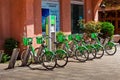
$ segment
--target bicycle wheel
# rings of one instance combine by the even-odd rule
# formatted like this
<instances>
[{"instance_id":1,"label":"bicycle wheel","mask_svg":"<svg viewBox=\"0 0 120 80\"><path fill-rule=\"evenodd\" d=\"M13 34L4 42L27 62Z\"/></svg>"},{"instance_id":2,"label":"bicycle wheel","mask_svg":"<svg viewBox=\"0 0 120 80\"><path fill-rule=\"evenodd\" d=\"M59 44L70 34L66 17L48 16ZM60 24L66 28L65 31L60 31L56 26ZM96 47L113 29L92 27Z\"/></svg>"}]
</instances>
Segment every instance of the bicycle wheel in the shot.
<instances>
[{"instance_id":1,"label":"bicycle wheel","mask_svg":"<svg viewBox=\"0 0 120 80\"><path fill-rule=\"evenodd\" d=\"M26 50L25 48L22 52L20 57L21 61L22 63L26 52Z\"/></svg>"},{"instance_id":2,"label":"bicycle wheel","mask_svg":"<svg viewBox=\"0 0 120 80\"><path fill-rule=\"evenodd\" d=\"M67 55L66 51L62 50L58 50L54 53L56 54L57 64L59 67L63 67L67 65L68 61L68 55Z\"/></svg>"},{"instance_id":3,"label":"bicycle wheel","mask_svg":"<svg viewBox=\"0 0 120 80\"><path fill-rule=\"evenodd\" d=\"M29 66L32 62L33 58L32 60L32 55L30 51L27 52L29 53L25 52L28 50L23 50L23 52L21 54L21 60L24 66Z\"/></svg>"},{"instance_id":4,"label":"bicycle wheel","mask_svg":"<svg viewBox=\"0 0 120 80\"><path fill-rule=\"evenodd\" d=\"M41 54L42 48L38 47L36 49L35 47L35 52L37 56L40 56Z\"/></svg>"},{"instance_id":5,"label":"bicycle wheel","mask_svg":"<svg viewBox=\"0 0 120 80\"><path fill-rule=\"evenodd\" d=\"M116 45L114 45L106 44L104 48L105 48L105 52L109 55L114 55L116 53L117 49Z\"/></svg>"},{"instance_id":6,"label":"bicycle wheel","mask_svg":"<svg viewBox=\"0 0 120 80\"><path fill-rule=\"evenodd\" d=\"M92 60L96 58L96 53L97 55L96 50L95 48L94 48L89 48L89 60Z\"/></svg>"},{"instance_id":7,"label":"bicycle wheel","mask_svg":"<svg viewBox=\"0 0 120 80\"><path fill-rule=\"evenodd\" d=\"M104 48L101 46L97 45L95 46L96 48L96 53L97 51L96 58L98 59L102 57L103 57L104 53Z\"/></svg>"},{"instance_id":8,"label":"bicycle wheel","mask_svg":"<svg viewBox=\"0 0 120 80\"><path fill-rule=\"evenodd\" d=\"M71 50L70 46L68 44L68 49L66 45L65 46L64 44L63 49L66 53L68 58L69 56L70 58L74 57L74 53L76 53L74 51L76 50Z\"/></svg>"},{"instance_id":9,"label":"bicycle wheel","mask_svg":"<svg viewBox=\"0 0 120 80\"><path fill-rule=\"evenodd\" d=\"M45 52L41 57L38 58L43 61L42 62L42 63L45 68L49 70L51 70L55 68L57 63L56 56L52 53L54 52L49 51Z\"/></svg>"},{"instance_id":10,"label":"bicycle wheel","mask_svg":"<svg viewBox=\"0 0 120 80\"><path fill-rule=\"evenodd\" d=\"M88 60L89 56L88 50L82 49L76 49L75 52L76 59L80 61L80 62L84 62Z\"/></svg>"}]
</instances>

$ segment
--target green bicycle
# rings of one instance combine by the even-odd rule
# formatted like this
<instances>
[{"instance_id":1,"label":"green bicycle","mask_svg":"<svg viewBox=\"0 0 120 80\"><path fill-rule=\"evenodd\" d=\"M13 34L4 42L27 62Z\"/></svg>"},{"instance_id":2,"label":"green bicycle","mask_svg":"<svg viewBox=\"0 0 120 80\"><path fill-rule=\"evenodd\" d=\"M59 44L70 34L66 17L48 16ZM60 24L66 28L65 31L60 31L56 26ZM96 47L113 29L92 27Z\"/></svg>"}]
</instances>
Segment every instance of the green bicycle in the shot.
<instances>
[{"instance_id":1,"label":"green bicycle","mask_svg":"<svg viewBox=\"0 0 120 80\"><path fill-rule=\"evenodd\" d=\"M92 41L94 46L95 46L97 52L96 57L96 58L100 59L99 58L103 57L104 53L104 47L101 43L98 38L98 34L96 33L91 33L91 39L94 41Z\"/></svg>"},{"instance_id":2,"label":"green bicycle","mask_svg":"<svg viewBox=\"0 0 120 80\"><path fill-rule=\"evenodd\" d=\"M58 67L63 67L67 65L67 62L68 62L68 57L67 57L67 53L63 50L62 49L57 49L57 50L55 50L54 52L52 51L56 57L56 64ZM43 52L48 52L48 49L47 46L45 45L45 37L43 37L41 38L42 42L40 42L40 38L38 36L37 39L38 41L37 42L38 44L41 44L41 46L35 49L35 51L37 54L42 54ZM55 45L59 44L58 42L54 42ZM46 35L46 38L50 38L48 35ZM42 46L42 47L41 46Z\"/></svg>"},{"instance_id":3,"label":"green bicycle","mask_svg":"<svg viewBox=\"0 0 120 80\"><path fill-rule=\"evenodd\" d=\"M96 56L97 52L95 46L89 42L86 42L83 37L85 36L81 34L78 34L78 36L81 36L80 40L81 38L80 42L81 40L79 47L81 45L85 47L85 49L86 47L89 53L89 58L87 59L92 60L96 58Z\"/></svg>"},{"instance_id":4,"label":"green bicycle","mask_svg":"<svg viewBox=\"0 0 120 80\"><path fill-rule=\"evenodd\" d=\"M68 35L68 41L66 38L65 40L63 49L67 51L69 57L76 57L73 59L79 60L77 61L83 62L87 61L89 55L86 49L82 46L78 46L77 40L75 38L74 40L74 35ZM73 43L70 44L67 42L71 41L71 39Z\"/></svg>"},{"instance_id":5,"label":"green bicycle","mask_svg":"<svg viewBox=\"0 0 120 80\"><path fill-rule=\"evenodd\" d=\"M110 37L107 37L107 39L104 39L104 41L103 45L104 45L105 52L109 55L114 55L116 53L117 49L117 48L114 42L112 42ZM107 40L108 39L107 43L105 43L106 41L105 40Z\"/></svg>"},{"instance_id":6,"label":"green bicycle","mask_svg":"<svg viewBox=\"0 0 120 80\"><path fill-rule=\"evenodd\" d=\"M56 67L56 63L57 63L55 54L51 51L47 50L46 46L44 45L44 41L41 36L40 38L37 37L36 39L37 39L37 42L42 43L41 47L42 45L42 49L41 54L36 53L32 45L32 40L34 39L30 38L23 38L24 43L27 47L27 49L23 51L21 55L22 65L25 66L29 66L33 63L37 63L36 62L43 65L43 67L44 67L49 70L51 70L55 68ZM38 40L38 38L40 40L39 42Z\"/></svg>"}]
</instances>

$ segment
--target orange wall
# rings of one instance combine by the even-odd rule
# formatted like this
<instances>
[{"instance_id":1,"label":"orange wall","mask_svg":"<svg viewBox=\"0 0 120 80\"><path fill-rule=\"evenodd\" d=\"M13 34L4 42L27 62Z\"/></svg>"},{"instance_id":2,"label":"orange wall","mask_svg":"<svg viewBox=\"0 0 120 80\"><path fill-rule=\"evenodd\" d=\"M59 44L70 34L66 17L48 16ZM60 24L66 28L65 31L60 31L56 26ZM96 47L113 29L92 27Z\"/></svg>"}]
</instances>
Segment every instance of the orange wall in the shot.
<instances>
[{"instance_id":1,"label":"orange wall","mask_svg":"<svg viewBox=\"0 0 120 80\"><path fill-rule=\"evenodd\" d=\"M84 0L85 5L84 3L85 12L83 13L85 13L84 18L85 16L85 20L86 22L90 21L95 20L95 16L97 13L97 9L99 8L100 4L102 1L103 0L93 0L95 1L91 0Z\"/></svg>"},{"instance_id":2,"label":"orange wall","mask_svg":"<svg viewBox=\"0 0 120 80\"><path fill-rule=\"evenodd\" d=\"M61 31L66 32L71 32L71 0L60 0L60 24L61 28L60 26Z\"/></svg>"},{"instance_id":3,"label":"orange wall","mask_svg":"<svg viewBox=\"0 0 120 80\"><path fill-rule=\"evenodd\" d=\"M43 0L0 0L0 32L0 49L5 39L9 37L12 37L16 39L20 42L22 41L22 36L23 38L24 32L25 32L27 36L36 36L41 34L42 33L41 16L41 1ZM71 0L60 0L60 21L61 31L70 33L71 31ZM85 10L85 18L86 22L92 20L94 20L97 9L99 7L98 4L103 0L94 0L94 3L93 0L84 0L85 2L85 6L84 4ZM34 44L35 46L35 43Z\"/></svg>"},{"instance_id":4,"label":"orange wall","mask_svg":"<svg viewBox=\"0 0 120 80\"><path fill-rule=\"evenodd\" d=\"M11 29L10 27L11 34L11 38L12 37L18 40L19 41L20 41L23 34L23 30L25 23L25 16L26 18L25 13L25 9L26 11L25 6L25 0L10 0L10 9L11 7L10 11L11 15L10 16L10 25Z\"/></svg>"},{"instance_id":5,"label":"orange wall","mask_svg":"<svg viewBox=\"0 0 120 80\"><path fill-rule=\"evenodd\" d=\"M0 50L2 47L5 39L9 37L11 35L10 30L10 25L9 27L10 23L10 5L9 0L0 0Z\"/></svg>"},{"instance_id":6,"label":"orange wall","mask_svg":"<svg viewBox=\"0 0 120 80\"><path fill-rule=\"evenodd\" d=\"M25 31L26 33L26 35L32 37L38 35L40 35L42 33L41 22L41 9L40 4L41 6L41 0L0 0L0 29L1 27L0 32L0 49L2 48L4 41L7 38L12 37L19 41L20 43L22 40L22 38Z\"/></svg>"}]
</instances>

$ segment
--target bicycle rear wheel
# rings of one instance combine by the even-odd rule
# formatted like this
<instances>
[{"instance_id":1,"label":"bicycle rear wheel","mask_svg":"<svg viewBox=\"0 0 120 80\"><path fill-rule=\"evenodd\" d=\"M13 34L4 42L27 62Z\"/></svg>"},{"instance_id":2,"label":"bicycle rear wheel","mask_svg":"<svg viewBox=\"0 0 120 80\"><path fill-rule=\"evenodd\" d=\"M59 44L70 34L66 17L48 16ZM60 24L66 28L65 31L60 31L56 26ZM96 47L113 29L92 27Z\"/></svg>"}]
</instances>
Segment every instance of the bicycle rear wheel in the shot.
<instances>
[{"instance_id":1,"label":"bicycle rear wheel","mask_svg":"<svg viewBox=\"0 0 120 80\"><path fill-rule=\"evenodd\" d=\"M95 48L90 48L89 51L89 60L92 60L96 58L96 53L97 55L96 50Z\"/></svg>"},{"instance_id":2,"label":"bicycle rear wheel","mask_svg":"<svg viewBox=\"0 0 120 80\"><path fill-rule=\"evenodd\" d=\"M96 55L97 60L98 59L103 57L104 53L104 48L103 47L98 45L98 47L96 44L95 48L96 47L97 54Z\"/></svg>"},{"instance_id":3,"label":"bicycle rear wheel","mask_svg":"<svg viewBox=\"0 0 120 80\"><path fill-rule=\"evenodd\" d=\"M68 56L66 52L67 51L62 50L58 50L54 53L56 53L57 63L57 64L59 67L63 67L67 65L68 61Z\"/></svg>"},{"instance_id":4,"label":"bicycle rear wheel","mask_svg":"<svg viewBox=\"0 0 120 80\"><path fill-rule=\"evenodd\" d=\"M106 44L104 48L105 48L105 52L109 55L114 55L116 53L117 49L116 45L114 45Z\"/></svg>"},{"instance_id":5,"label":"bicycle rear wheel","mask_svg":"<svg viewBox=\"0 0 120 80\"><path fill-rule=\"evenodd\" d=\"M43 61L42 62L42 63L45 68L49 70L53 70L56 66L57 62L56 57L53 53L54 52L48 51L46 52L42 55L43 56L38 58Z\"/></svg>"}]
</instances>

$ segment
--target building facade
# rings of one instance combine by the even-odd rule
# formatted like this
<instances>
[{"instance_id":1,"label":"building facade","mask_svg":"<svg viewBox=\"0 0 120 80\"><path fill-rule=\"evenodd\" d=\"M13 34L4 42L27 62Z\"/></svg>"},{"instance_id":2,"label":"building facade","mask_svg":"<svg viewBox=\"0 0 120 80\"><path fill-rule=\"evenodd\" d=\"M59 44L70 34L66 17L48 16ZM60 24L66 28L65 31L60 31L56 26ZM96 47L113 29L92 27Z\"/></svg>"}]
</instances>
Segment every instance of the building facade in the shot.
<instances>
[{"instance_id":1,"label":"building facade","mask_svg":"<svg viewBox=\"0 0 120 80\"><path fill-rule=\"evenodd\" d=\"M87 21L96 20L97 22L98 18L98 9L102 1L103 0L0 0L0 49L1 49L6 38L12 37L20 42L22 42L22 38L25 34L28 37L34 37L42 34L43 30L42 29L42 25L44 21L44 12L49 11L49 14L56 14L57 18L57 30L60 31L65 32L63 33L69 34L71 33L74 28L75 30L75 25L74 21L78 19L80 17L84 18L87 23ZM75 19L73 18L76 17ZM77 12L78 10L78 14ZM78 16L75 16L76 15ZM35 46L35 43L34 44ZM21 47L21 44L20 45Z\"/></svg>"},{"instance_id":2,"label":"building facade","mask_svg":"<svg viewBox=\"0 0 120 80\"><path fill-rule=\"evenodd\" d=\"M115 26L115 30L114 33L116 34L120 34L120 0L103 0L102 4L103 2L105 6L104 14L102 10L99 10L99 21L105 21L110 22Z\"/></svg>"}]
</instances>

